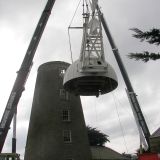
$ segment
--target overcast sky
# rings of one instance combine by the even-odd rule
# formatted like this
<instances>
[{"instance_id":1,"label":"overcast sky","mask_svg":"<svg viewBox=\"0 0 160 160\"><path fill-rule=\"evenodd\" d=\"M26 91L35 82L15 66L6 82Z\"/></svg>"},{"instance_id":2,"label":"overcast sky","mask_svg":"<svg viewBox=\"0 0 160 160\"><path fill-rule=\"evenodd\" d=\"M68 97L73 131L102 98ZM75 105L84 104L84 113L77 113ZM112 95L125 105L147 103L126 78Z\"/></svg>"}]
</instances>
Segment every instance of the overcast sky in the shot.
<instances>
[{"instance_id":1,"label":"overcast sky","mask_svg":"<svg viewBox=\"0 0 160 160\"><path fill-rule=\"evenodd\" d=\"M142 43L138 40L132 37L133 32L128 29L135 27L145 30L155 27L159 28L160 0L98 0L116 44L117 45L135 91L138 96L138 99L147 122L150 132L153 133L160 125L160 118L158 118L160 113L160 89L159 84L160 76L158 66L159 68L160 61L151 61L147 63L137 62L133 60L129 60L126 56L129 52L135 52L147 50L159 52L159 47L150 45L146 43ZM1 77L0 82L0 119L2 116L16 76L16 71L18 71L42 11L47 1L48 0L0 0L0 73ZM106 37L104 33L105 56L107 61L113 66L117 74L119 83L118 88L113 92L97 98L93 97L82 97L82 101L86 124L99 129L109 136L111 142L105 145L117 151L122 152L134 153L139 146L139 138L138 133L132 112L125 91L125 86L122 77ZM17 145L18 152L24 155L25 145L34 89L38 66L49 61L65 61L71 63L67 31L67 29L77 6L79 0L57 0L54 6L49 20L37 50L34 60L34 64L26 85L26 89L21 98L18 107L18 117L17 136L18 140ZM79 57L81 40L81 35L79 31L71 31L71 38L74 60ZM12 130L10 130L4 148L4 152L11 152L11 140ZM78 15L75 18L74 25L82 25ZM81 12L81 6L78 12Z\"/></svg>"}]
</instances>

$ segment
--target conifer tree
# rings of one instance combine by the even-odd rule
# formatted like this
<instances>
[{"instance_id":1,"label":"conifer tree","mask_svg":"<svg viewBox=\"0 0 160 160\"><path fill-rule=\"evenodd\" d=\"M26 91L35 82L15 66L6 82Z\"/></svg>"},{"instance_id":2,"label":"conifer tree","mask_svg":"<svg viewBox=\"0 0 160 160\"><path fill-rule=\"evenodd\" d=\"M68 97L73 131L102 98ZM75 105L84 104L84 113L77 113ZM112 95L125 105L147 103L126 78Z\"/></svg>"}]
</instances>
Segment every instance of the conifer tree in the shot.
<instances>
[{"instance_id":1,"label":"conifer tree","mask_svg":"<svg viewBox=\"0 0 160 160\"><path fill-rule=\"evenodd\" d=\"M146 31L144 32L141 30L137 28L132 28L131 30L135 32L132 36L138 39L140 39L141 42L145 41L149 43L150 44L154 44L158 46L160 45L160 29L155 29L157 28L150 29L150 31ZM128 56L130 59L141 60L144 62L148 62L150 60L155 60L160 59L160 54L158 53L151 53L147 51L143 51L145 52L135 53L129 53Z\"/></svg>"}]
</instances>

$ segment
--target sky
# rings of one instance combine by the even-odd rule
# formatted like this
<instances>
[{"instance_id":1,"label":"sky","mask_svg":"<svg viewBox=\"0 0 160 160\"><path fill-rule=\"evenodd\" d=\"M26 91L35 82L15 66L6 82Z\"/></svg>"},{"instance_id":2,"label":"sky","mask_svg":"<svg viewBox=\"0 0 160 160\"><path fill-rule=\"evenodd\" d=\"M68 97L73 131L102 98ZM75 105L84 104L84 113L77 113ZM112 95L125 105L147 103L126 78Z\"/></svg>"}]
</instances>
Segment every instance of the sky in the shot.
<instances>
[{"instance_id":1,"label":"sky","mask_svg":"<svg viewBox=\"0 0 160 160\"><path fill-rule=\"evenodd\" d=\"M160 74L158 73L159 61L152 61L145 63L128 59L127 54L131 52L138 52L147 50L155 52L159 52L159 47L154 45L150 45L146 42L142 42L132 37L133 32L129 29L135 27L136 27L145 31L154 27L159 29L159 21L157 20L160 14L159 8L160 4L160 0L99 0L99 4L101 8L115 42L118 48L123 61L134 89L138 97L139 102L151 134L160 127L160 118L158 118L160 113L160 88L159 86ZM0 3L0 73L1 76L0 81L0 118L2 117L4 110L17 74L25 54L30 41L47 0L39 1L41 0L1 0ZM126 87L121 74L105 34L103 34L104 38L104 41L106 61L112 65L118 77L118 88L112 92L99 97L81 97L86 124L97 128L109 136L110 142L105 145L121 153L135 153L137 148L139 147L139 137L138 132L129 102L125 90ZM76 9L79 0L59 0L55 2L52 12L36 52L34 59L34 63L18 106L17 139L17 152L23 156L24 154L26 140L30 114L38 66L46 62L53 61L63 61L71 63L70 53L67 30ZM81 31L73 30L70 32L73 56L74 60L78 59L81 45ZM72 23L73 26L82 26L82 19L81 17L82 9L81 4ZM11 148L12 126L7 137L3 152L10 152Z\"/></svg>"}]
</instances>

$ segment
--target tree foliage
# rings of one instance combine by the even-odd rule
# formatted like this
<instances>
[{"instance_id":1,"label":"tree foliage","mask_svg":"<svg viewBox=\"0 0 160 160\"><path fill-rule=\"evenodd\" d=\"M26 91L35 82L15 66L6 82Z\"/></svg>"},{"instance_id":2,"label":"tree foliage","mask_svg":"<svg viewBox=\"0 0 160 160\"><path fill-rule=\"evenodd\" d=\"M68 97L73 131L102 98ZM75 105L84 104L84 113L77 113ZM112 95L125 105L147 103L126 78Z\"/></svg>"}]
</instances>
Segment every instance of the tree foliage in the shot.
<instances>
[{"instance_id":1,"label":"tree foliage","mask_svg":"<svg viewBox=\"0 0 160 160\"><path fill-rule=\"evenodd\" d=\"M104 146L106 142L109 142L108 136L109 138L109 136L103 133L95 128L94 128L87 126L88 135L90 146Z\"/></svg>"},{"instance_id":2,"label":"tree foliage","mask_svg":"<svg viewBox=\"0 0 160 160\"><path fill-rule=\"evenodd\" d=\"M158 53L150 53L147 51L145 51L141 53L131 53L127 56L131 59L134 59L138 61L138 60L142 60L144 62L148 62L150 60L155 60L160 59L160 54Z\"/></svg>"},{"instance_id":3,"label":"tree foliage","mask_svg":"<svg viewBox=\"0 0 160 160\"><path fill-rule=\"evenodd\" d=\"M141 42L146 40L148 43L153 44L160 45L160 29L156 29L154 28L149 30L151 31L148 31L144 32L137 28L132 28L131 30L135 32L135 34L131 35L134 37L141 40Z\"/></svg>"},{"instance_id":4,"label":"tree foliage","mask_svg":"<svg viewBox=\"0 0 160 160\"><path fill-rule=\"evenodd\" d=\"M132 36L138 39L140 39L141 42L145 41L149 43L150 44L154 44L158 46L160 45L160 29L154 29L156 28L150 29L150 31L143 32L143 31L137 28L133 28L130 30L134 31L134 35L133 33ZM144 62L148 62L150 60L155 60L160 59L160 54L158 53L151 53L147 51L143 51L145 52L137 53L129 53L128 57L131 59L140 60L142 60Z\"/></svg>"}]
</instances>

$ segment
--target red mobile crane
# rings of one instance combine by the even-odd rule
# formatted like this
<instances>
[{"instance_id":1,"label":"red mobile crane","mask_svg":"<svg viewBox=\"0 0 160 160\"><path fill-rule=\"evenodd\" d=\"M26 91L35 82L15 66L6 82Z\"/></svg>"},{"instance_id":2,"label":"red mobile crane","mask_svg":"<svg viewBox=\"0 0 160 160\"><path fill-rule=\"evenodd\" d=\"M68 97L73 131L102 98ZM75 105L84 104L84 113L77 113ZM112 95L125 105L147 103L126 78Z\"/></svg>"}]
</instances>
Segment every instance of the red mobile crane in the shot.
<instances>
[{"instance_id":1,"label":"red mobile crane","mask_svg":"<svg viewBox=\"0 0 160 160\"><path fill-rule=\"evenodd\" d=\"M15 113L16 113L18 103L23 92L25 87L25 84L29 75L32 65L34 56L38 45L49 17L51 13L51 11L55 2L55 0L48 0L48 1L43 11L36 28L24 58L20 68L18 72L17 71L17 76L11 92L9 98L3 115L0 124L0 152L1 154L4 144L8 131L10 127L11 122ZM16 139L13 139L12 142L12 150L15 154L16 150Z\"/></svg>"}]
</instances>

